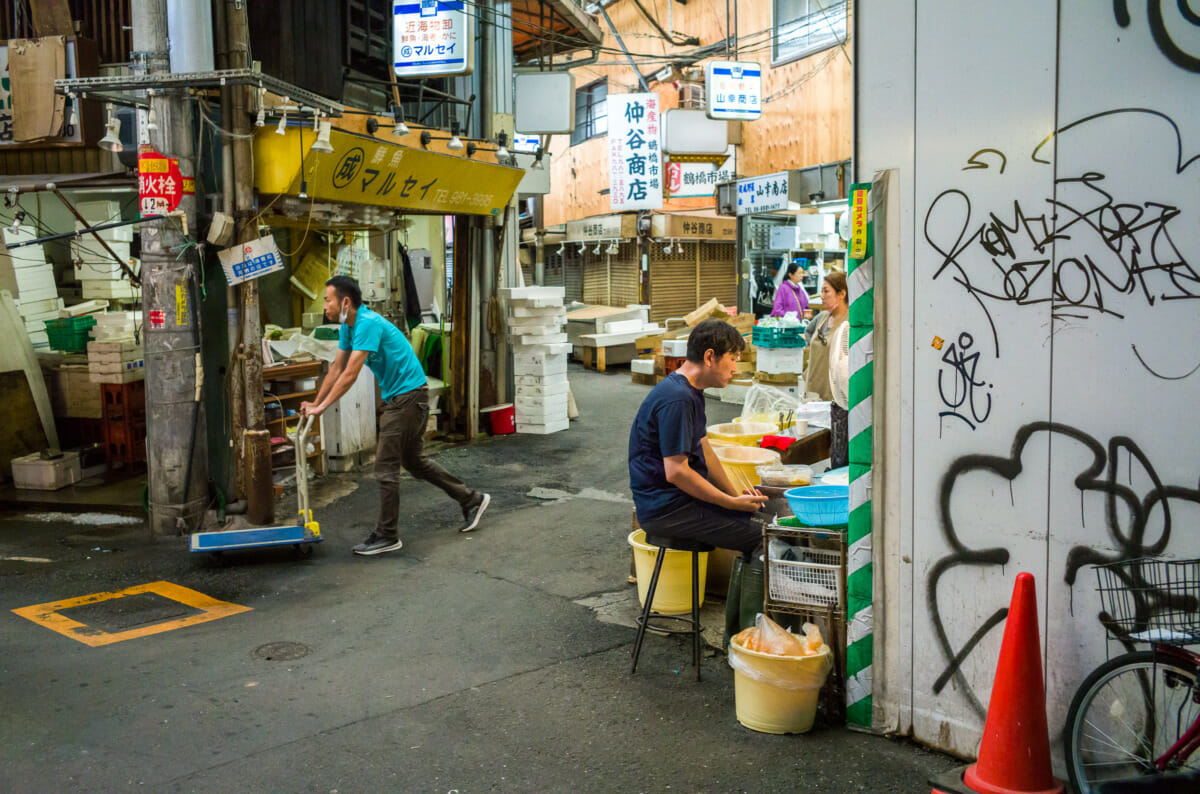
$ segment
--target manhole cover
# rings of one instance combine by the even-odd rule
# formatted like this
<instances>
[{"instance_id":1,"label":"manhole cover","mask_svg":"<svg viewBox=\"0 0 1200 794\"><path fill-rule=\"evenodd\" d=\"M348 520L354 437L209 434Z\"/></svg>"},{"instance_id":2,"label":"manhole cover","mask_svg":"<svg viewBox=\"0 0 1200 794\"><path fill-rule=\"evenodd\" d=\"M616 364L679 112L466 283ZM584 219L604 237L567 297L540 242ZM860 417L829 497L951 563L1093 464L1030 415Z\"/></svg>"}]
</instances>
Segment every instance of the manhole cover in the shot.
<instances>
[{"instance_id":1,"label":"manhole cover","mask_svg":"<svg viewBox=\"0 0 1200 794\"><path fill-rule=\"evenodd\" d=\"M303 644L294 642L275 642L260 646L253 652L253 656L258 659L268 661L291 661L304 657L310 653L310 648Z\"/></svg>"}]
</instances>

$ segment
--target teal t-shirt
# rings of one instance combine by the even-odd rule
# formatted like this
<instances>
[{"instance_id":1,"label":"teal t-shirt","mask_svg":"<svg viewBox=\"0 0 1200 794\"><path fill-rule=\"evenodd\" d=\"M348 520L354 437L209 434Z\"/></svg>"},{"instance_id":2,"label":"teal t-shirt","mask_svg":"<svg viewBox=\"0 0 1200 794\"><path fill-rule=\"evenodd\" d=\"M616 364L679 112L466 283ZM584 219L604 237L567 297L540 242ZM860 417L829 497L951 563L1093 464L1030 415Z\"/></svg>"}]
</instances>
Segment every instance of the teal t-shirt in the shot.
<instances>
[{"instance_id":1,"label":"teal t-shirt","mask_svg":"<svg viewBox=\"0 0 1200 794\"><path fill-rule=\"evenodd\" d=\"M364 351L368 353L366 364L374 374L380 386L382 399L386 401L397 395L427 386L427 379L409 341L394 325L364 305L359 305L353 326L344 322L339 329L339 349L347 351Z\"/></svg>"}]
</instances>

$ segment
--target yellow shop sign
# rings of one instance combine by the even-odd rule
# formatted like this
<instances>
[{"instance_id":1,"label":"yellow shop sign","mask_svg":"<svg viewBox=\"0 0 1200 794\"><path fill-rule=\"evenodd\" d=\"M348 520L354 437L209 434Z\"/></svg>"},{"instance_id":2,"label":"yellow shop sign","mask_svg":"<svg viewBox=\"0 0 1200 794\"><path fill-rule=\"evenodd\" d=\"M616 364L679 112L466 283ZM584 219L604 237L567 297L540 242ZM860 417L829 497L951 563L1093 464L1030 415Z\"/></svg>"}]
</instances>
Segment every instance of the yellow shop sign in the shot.
<instances>
[{"instance_id":1,"label":"yellow shop sign","mask_svg":"<svg viewBox=\"0 0 1200 794\"><path fill-rule=\"evenodd\" d=\"M311 146L317 136L311 130L292 128L283 137L264 127L255 135L255 189L264 194L299 195L302 187L312 199L384 206L417 213L497 215L506 207L525 173L522 169L402 146L374 138L333 129L331 136L332 153L312 153Z\"/></svg>"}]
</instances>

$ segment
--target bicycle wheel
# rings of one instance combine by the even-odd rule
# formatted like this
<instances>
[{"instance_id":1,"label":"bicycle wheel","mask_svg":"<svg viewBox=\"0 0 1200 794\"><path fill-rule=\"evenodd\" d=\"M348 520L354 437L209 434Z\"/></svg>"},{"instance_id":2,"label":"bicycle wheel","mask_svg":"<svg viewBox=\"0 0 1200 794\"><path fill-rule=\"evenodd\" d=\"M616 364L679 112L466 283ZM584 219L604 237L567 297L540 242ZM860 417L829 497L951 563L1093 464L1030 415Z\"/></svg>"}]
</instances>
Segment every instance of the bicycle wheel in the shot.
<instances>
[{"instance_id":1,"label":"bicycle wheel","mask_svg":"<svg viewBox=\"0 0 1200 794\"><path fill-rule=\"evenodd\" d=\"M1071 783L1083 794L1088 794L1099 782L1124 779L1156 773L1155 763L1200 716L1200 692L1196 667L1185 662L1148 651L1138 651L1111 659L1092 672L1076 692L1067 716L1068 735L1066 744L1067 762ZM1191 758L1169 768L1200 771L1200 758Z\"/></svg>"}]
</instances>

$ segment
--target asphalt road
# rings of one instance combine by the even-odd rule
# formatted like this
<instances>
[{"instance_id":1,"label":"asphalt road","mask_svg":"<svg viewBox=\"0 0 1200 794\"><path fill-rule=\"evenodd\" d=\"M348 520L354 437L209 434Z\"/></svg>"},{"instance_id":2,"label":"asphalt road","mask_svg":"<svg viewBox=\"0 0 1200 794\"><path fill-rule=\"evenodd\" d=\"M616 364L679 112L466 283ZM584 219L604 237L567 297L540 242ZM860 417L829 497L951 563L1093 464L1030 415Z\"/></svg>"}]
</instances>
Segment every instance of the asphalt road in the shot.
<instances>
[{"instance_id":1,"label":"asphalt road","mask_svg":"<svg viewBox=\"0 0 1200 794\"><path fill-rule=\"evenodd\" d=\"M490 491L494 501L479 532L459 534L457 506L430 486L407 479L402 483L402 551L374 558L356 558L348 549L370 531L379 502L369 473L323 478L316 497L325 541L311 558L298 559L288 550L243 552L221 564L188 552L182 539L151 541L142 524L117 517L0 515L0 790L7 792L132 791L719 791L928 792L927 778L957 762L909 743L821 725L805 736L772 736L746 730L735 719L732 673L722 656L705 656L701 684L691 674L689 648L678 639L648 636L636 677L628 673L636 593L627 582L630 511L625 456L628 423L647 388L629 384L628 374L571 370L582 417L566 432L547 437L511 436L441 451L437 460L472 486ZM736 416L736 407L709 402L710 422ZM52 604L20 615L12 610Z\"/></svg>"}]
</instances>

